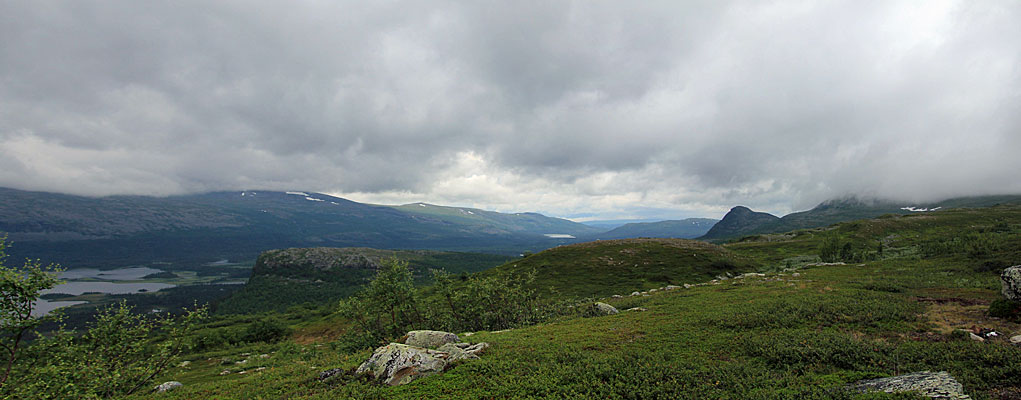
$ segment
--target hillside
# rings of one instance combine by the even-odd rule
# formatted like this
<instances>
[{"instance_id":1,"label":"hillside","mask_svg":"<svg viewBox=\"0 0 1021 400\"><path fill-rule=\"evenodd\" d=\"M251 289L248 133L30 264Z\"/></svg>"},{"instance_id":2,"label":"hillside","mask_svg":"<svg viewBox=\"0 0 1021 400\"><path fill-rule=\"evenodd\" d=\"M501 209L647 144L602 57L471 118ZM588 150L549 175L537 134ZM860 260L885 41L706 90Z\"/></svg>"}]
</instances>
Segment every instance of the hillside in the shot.
<instances>
[{"instance_id":1,"label":"hillside","mask_svg":"<svg viewBox=\"0 0 1021 400\"><path fill-rule=\"evenodd\" d=\"M743 206L738 206L731 209L727 214L704 235L698 239L704 240L733 237L741 235L747 232L754 232L766 225L777 222L780 218L770 214L761 212L755 212Z\"/></svg>"},{"instance_id":2,"label":"hillside","mask_svg":"<svg viewBox=\"0 0 1021 400\"><path fill-rule=\"evenodd\" d=\"M484 232L509 232L528 233L541 235L552 234L562 234L578 236L600 232L600 229L564 219L552 218L536 213L517 213L511 214L488 211L471 208L438 206L424 203L415 203L392 207L408 214L439 219L453 223L474 227Z\"/></svg>"},{"instance_id":3,"label":"hillside","mask_svg":"<svg viewBox=\"0 0 1021 400\"><path fill-rule=\"evenodd\" d=\"M221 313L238 313L261 312L271 310L282 311L293 305L333 303L340 299L353 293L371 279L383 260L396 258L407 261L418 282L428 282L430 269L443 270L455 274L476 272L499 265L507 261L509 257L496 255L417 250L408 251L383 250L367 248L296 248L266 251L259 256L248 281L242 289L217 304L217 311Z\"/></svg>"},{"instance_id":4,"label":"hillside","mask_svg":"<svg viewBox=\"0 0 1021 400\"><path fill-rule=\"evenodd\" d=\"M1021 390L1021 346L1011 345L1006 338L1021 334L1021 320L988 317L989 302L1001 297L998 272L1021 258L1021 206L1003 206L985 209L964 209L845 222L830 228L717 246L682 240L635 240L588 243L552 249L499 268L516 270L529 259L549 270L565 269L576 273L556 283L557 288L582 287L590 284L581 280L583 273L604 272L613 267L584 268L612 256L633 259L651 245L699 254L752 260L765 275L703 281L691 288L654 292L646 296L627 296L627 291L648 288L642 279L631 280L640 285L609 290L626 296L602 299L622 311L638 306L644 310L599 317L568 316L539 325L460 336L471 343L486 342L491 346L479 359L460 363L445 372L394 388L349 375L372 350L339 350L334 337L324 337L325 344L259 344L189 355L190 366L173 369L159 379L182 381L186 386L163 396L170 399L279 397L316 399L333 398L736 398L913 398L907 395L861 394L847 388L856 381L920 371L945 371L961 384L965 393L976 399L1009 399ZM818 250L830 240L853 244L861 261L818 265ZM989 329L999 333L982 341L970 339L968 333ZM318 374L335 368L342 372L339 379L321 381ZM248 353L269 355L257 359Z\"/></svg>"},{"instance_id":5,"label":"hillside","mask_svg":"<svg viewBox=\"0 0 1021 400\"><path fill-rule=\"evenodd\" d=\"M653 238L672 238L693 239L705 235L719 220L704 218L690 218L682 220L671 220L642 223L629 223L605 232L593 236L602 240L646 237Z\"/></svg>"},{"instance_id":6,"label":"hillside","mask_svg":"<svg viewBox=\"0 0 1021 400\"><path fill-rule=\"evenodd\" d=\"M484 272L484 274L524 274L534 271L536 275L534 287L541 290L554 289L558 294L570 297L598 297L631 292L637 290L704 281L721 274L745 272L755 269L755 263L719 246L697 241L680 239L622 239L590 242L560 246L516 260Z\"/></svg>"},{"instance_id":7,"label":"hillside","mask_svg":"<svg viewBox=\"0 0 1021 400\"><path fill-rule=\"evenodd\" d=\"M825 201L810 210L792 213L777 219L767 217L743 207L735 207L722 221L727 221L729 216L735 221L709 232L699 239L708 240L731 239L747 235L766 233L779 233L802 229L824 227L835 223L875 217L887 214L898 214L903 215L921 212L945 210L956 208L976 208L993 206L999 204L1021 204L1021 195L997 195L954 198L935 202L910 205L900 202L885 200L850 197ZM749 212L759 218L749 219Z\"/></svg>"},{"instance_id":8,"label":"hillside","mask_svg":"<svg viewBox=\"0 0 1021 400\"><path fill-rule=\"evenodd\" d=\"M533 214L515 215L481 212L486 218L477 220L406 212L394 207L369 205L317 193L252 191L212 193L170 197L118 196L94 198L0 188L0 232L15 244L10 250L14 258L42 258L68 267L87 266L105 267L162 262L199 264L225 259L251 262L262 251L279 248L316 246L394 248L407 249L424 248L459 251L479 251L514 254L564 243L564 239L545 237L543 233L589 232L592 228L565 220Z\"/></svg>"}]
</instances>

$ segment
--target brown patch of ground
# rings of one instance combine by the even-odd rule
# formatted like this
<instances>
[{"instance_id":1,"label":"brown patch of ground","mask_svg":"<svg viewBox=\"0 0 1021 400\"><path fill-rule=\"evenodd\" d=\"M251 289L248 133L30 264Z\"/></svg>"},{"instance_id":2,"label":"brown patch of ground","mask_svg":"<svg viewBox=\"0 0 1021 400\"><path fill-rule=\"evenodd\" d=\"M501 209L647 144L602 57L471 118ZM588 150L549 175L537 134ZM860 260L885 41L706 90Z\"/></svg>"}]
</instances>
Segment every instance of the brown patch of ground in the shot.
<instances>
[{"instance_id":1,"label":"brown patch of ground","mask_svg":"<svg viewBox=\"0 0 1021 400\"><path fill-rule=\"evenodd\" d=\"M990 340L1005 340L1011 336L1021 334L1021 324L998 318L987 316L988 301L977 299L939 298L918 298L918 301L928 304L924 317L931 324L935 327L935 331L943 334L947 334L957 329L961 329L976 332L980 329L993 329L1001 335Z\"/></svg>"}]
</instances>

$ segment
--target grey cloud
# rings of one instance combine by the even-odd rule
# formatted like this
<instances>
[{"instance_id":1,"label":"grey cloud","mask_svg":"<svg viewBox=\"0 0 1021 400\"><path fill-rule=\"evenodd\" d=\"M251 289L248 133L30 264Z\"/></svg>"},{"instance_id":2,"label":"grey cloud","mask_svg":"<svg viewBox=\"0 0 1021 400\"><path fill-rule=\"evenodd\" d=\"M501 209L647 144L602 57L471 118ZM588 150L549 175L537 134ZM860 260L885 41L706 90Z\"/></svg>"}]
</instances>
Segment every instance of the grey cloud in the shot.
<instances>
[{"instance_id":1,"label":"grey cloud","mask_svg":"<svg viewBox=\"0 0 1021 400\"><path fill-rule=\"evenodd\" d=\"M317 190L341 193L439 195L451 185L489 185L502 199L450 198L455 202L581 214L586 200L619 210L718 210L739 203L776 211L804 208L829 197L853 193L918 200L973 193L1018 192L1021 99L1019 74L1021 6L1011 2L954 2L920 5L910 2L639 2L385 2L82 2L40 1L0 3L0 152L5 160L0 185L86 194L134 193L155 194L250 188ZM607 204L616 193L633 193L649 204ZM548 192L549 204L537 204L525 190ZM462 164L465 153L484 158L484 167Z\"/></svg>"}]
</instances>

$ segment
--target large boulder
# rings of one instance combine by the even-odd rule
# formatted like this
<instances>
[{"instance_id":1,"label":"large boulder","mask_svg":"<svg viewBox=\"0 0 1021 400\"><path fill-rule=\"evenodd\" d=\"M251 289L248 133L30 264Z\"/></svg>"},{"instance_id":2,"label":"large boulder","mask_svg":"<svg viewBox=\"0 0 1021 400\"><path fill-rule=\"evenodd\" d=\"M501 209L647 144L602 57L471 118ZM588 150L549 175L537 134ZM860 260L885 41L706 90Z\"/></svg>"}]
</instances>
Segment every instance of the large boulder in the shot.
<instances>
[{"instance_id":1,"label":"large boulder","mask_svg":"<svg viewBox=\"0 0 1021 400\"><path fill-rule=\"evenodd\" d=\"M600 315L610 315L617 314L620 312L614 307L606 303L601 302L597 302L592 305L595 314Z\"/></svg>"},{"instance_id":2,"label":"large boulder","mask_svg":"<svg viewBox=\"0 0 1021 400\"><path fill-rule=\"evenodd\" d=\"M406 384L416 379L442 372L447 365L448 353L397 343L391 343L375 350L372 356L358 367L355 374L367 374L387 385L397 385Z\"/></svg>"},{"instance_id":3,"label":"large boulder","mask_svg":"<svg viewBox=\"0 0 1021 400\"><path fill-rule=\"evenodd\" d=\"M1008 300L1017 301L1021 301L1021 265L1017 265L1006 268L1001 275L1002 293Z\"/></svg>"},{"instance_id":4,"label":"large boulder","mask_svg":"<svg viewBox=\"0 0 1021 400\"><path fill-rule=\"evenodd\" d=\"M938 399L951 399L955 400L970 399L968 395L964 394L963 386L945 371L937 372L924 371L904 375L860 381L852 384L851 388L864 392L871 391L893 393L914 392L922 396Z\"/></svg>"},{"instance_id":5,"label":"large boulder","mask_svg":"<svg viewBox=\"0 0 1021 400\"><path fill-rule=\"evenodd\" d=\"M166 392L171 391L183 387L182 383L175 381L169 381L161 384L155 387L154 391L158 393Z\"/></svg>"},{"instance_id":6,"label":"large boulder","mask_svg":"<svg viewBox=\"0 0 1021 400\"><path fill-rule=\"evenodd\" d=\"M356 369L355 374L367 374L383 383L390 385L400 385L409 383L415 379L439 373L455 361L477 359L479 354L489 347L488 343L478 343L474 344L457 342L458 343L445 343L436 350L413 346L407 344L393 343L376 349L371 357ZM321 374L320 379L327 379L333 374L328 371Z\"/></svg>"},{"instance_id":7,"label":"large boulder","mask_svg":"<svg viewBox=\"0 0 1021 400\"><path fill-rule=\"evenodd\" d=\"M425 348L436 349L448 343L457 343L462 342L456 334L447 332L426 330L409 331L405 337L404 344Z\"/></svg>"}]
</instances>

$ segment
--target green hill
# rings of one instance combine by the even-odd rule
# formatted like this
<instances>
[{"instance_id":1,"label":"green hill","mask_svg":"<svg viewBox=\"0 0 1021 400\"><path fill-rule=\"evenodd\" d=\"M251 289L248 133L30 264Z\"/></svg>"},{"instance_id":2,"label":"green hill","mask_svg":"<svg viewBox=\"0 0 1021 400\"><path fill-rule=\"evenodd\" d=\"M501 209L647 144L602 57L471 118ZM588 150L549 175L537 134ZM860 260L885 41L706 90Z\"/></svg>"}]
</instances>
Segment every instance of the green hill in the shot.
<instances>
[{"instance_id":1,"label":"green hill","mask_svg":"<svg viewBox=\"0 0 1021 400\"><path fill-rule=\"evenodd\" d=\"M757 266L754 262L719 246L703 242L681 239L621 239L598 241L560 246L516 260L484 272L486 274L524 274L534 270L536 277L534 285L537 289L554 289L558 294L570 297L599 297L617 294L628 294L633 291L705 281L722 274L751 271Z\"/></svg>"},{"instance_id":2,"label":"green hill","mask_svg":"<svg viewBox=\"0 0 1021 400\"><path fill-rule=\"evenodd\" d=\"M977 208L988 207L1000 204L1021 204L1021 195L995 195L954 198L931 203L913 204L876 199L866 199L851 197L829 200L818 205L810 210L792 213L779 218L769 214L753 212L745 207L736 207L724 217L721 222L700 239L705 240L715 240L739 238L746 235L768 233L781 233L801 229L824 227L835 223L875 217L887 214L897 214L904 215L922 212L944 211L955 208Z\"/></svg>"},{"instance_id":3,"label":"green hill","mask_svg":"<svg viewBox=\"0 0 1021 400\"><path fill-rule=\"evenodd\" d=\"M998 271L1021 260L1021 206L1000 206L858 220L792 234L764 235L721 246L678 240L623 240L564 246L518 260L487 273L533 269L557 288L586 287L576 294L586 296L619 275L631 283L660 284L641 275L631 278L615 272L659 268L655 262L628 268L623 262L676 259L679 266L685 257L748 260L767 275L700 283L697 287L603 300L621 310L637 307L647 309L599 317L568 316L548 323L498 332L481 331L461 338L492 345L479 359L460 363L443 373L394 388L344 374L334 381L320 382L318 373L335 368L350 372L369 356L372 350L344 351L330 344L262 344L189 355L190 366L173 369L159 379L183 381L185 387L160 396L170 399L213 398L377 398L400 399L441 398L592 398L861 399L916 398L903 394L863 394L848 390L847 385L860 380L921 371L945 371L957 379L974 399L1012 398L1021 388L1021 346L1011 345L1006 338L1021 334L1021 320L988 317L989 302L1000 298ZM818 251L832 241L851 244L855 261L819 265ZM980 342L969 338L966 328L992 329L1000 334ZM267 353L267 358L254 358L247 354ZM620 293L622 286L604 292Z\"/></svg>"},{"instance_id":4,"label":"green hill","mask_svg":"<svg viewBox=\"0 0 1021 400\"><path fill-rule=\"evenodd\" d=\"M429 281L429 269L441 269L453 274L477 272L506 262L509 257L489 254L416 250L410 251L386 250L366 248L321 248L296 248L266 251L259 256L248 281L242 289L217 304L217 311L224 314L251 313L269 311L282 311L291 306L307 303L317 305L332 303L355 292L371 278L384 259L397 258L407 261L419 284Z\"/></svg>"}]
</instances>

